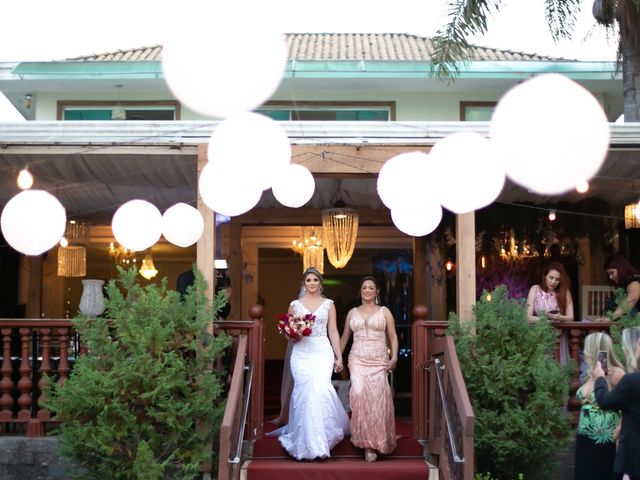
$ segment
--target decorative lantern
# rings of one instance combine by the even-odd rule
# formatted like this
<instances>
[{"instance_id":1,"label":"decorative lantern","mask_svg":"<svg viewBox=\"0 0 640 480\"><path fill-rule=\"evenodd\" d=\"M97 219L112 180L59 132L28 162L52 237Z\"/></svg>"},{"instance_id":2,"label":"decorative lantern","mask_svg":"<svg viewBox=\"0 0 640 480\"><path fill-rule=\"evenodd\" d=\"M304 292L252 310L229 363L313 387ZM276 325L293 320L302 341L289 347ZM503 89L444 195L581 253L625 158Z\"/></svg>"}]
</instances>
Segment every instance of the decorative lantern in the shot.
<instances>
[{"instance_id":1,"label":"decorative lantern","mask_svg":"<svg viewBox=\"0 0 640 480\"><path fill-rule=\"evenodd\" d=\"M625 229L640 228L640 220L638 216L638 203L632 203L625 206L624 215Z\"/></svg>"},{"instance_id":2,"label":"decorative lantern","mask_svg":"<svg viewBox=\"0 0 640 480\"><path fill-rule=\"evenodd\" d=\"M65 247L61 246L58 247L58 258L57 275L64 277L84 277L86 274L86 250L85 246L79 245L69 245Z\"/></svg>"},{"instance_id":3,"label":"decorative lantern","mask_svg":"<svg viewBox=\"0 0 640 480\"><path fill-rule=\"evenodd\" d=\"M86 246L89 242L90 238L89 223L83 220L72 219L67 221L64 237L66 244L61 243L58 249L58 258L57 275L64 277L84 277L86 274Z\"/></svg>"},{"instance_id":4,"label":"decorative lantern","mask_svg":"<svg viewBox=\"0 0 640 480\"><path fill-rule=\"evenodd\" d=\"M324 274L324 246L320 245L313 244L306 247L303 252L303 271L307 271L309 268L313 267L317 269L321 274Z\"/></svg>"},{"instance_id":5,"label":"decorative lantern","mask_svg":"<svg viewBox=\"0 0 640 480\"><path fill-rule=\"evenodd\" d=\"M344 268L352 256L355 247L358 230L359 216L356 210L343 207L327 209L322 211L323 234L323 242L325 246L330 263L336 268Z\"/></svg>"}]
</instances>

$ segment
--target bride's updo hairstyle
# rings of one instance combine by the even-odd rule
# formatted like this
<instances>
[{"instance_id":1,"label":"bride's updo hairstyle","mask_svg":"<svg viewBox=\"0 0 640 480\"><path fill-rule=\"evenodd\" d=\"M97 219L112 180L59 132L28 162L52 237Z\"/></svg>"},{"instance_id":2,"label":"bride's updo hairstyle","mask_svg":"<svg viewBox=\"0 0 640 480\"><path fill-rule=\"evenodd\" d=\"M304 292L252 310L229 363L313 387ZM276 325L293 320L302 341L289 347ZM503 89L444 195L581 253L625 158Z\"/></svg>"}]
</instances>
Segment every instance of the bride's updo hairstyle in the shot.
<instances>
[{"instance_id":1,"label":"bride's updo hairstyle","mask_svg":"<svg viewBox=\"0 0 640 480\"><path fill-rule=\"evenodd\" d=\"M321 296L323 293L323 284L324 280L322 275L319 270L314 267L310 267L302 273L301 287L300 291L299 298L301 298L306 294L306 290L304 285L306 279L309 274L313 274L319 278L320 284L320 290Z\"/></svg>"}]
</instances>

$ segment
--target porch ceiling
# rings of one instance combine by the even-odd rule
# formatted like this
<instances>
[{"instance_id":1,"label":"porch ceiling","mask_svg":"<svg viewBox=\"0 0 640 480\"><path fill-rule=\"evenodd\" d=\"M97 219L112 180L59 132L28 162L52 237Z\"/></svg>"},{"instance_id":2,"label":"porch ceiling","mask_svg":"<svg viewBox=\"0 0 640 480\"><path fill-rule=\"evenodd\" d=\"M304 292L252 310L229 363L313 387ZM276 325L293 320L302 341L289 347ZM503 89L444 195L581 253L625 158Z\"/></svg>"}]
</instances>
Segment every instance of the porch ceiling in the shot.
<instances>
[{"instance_id":1,"label":"porch ceiling","mask_svg":"<svg viewBox=\"0 0 640 480\"><path fill-rule=\"evenodd\" d=\"M47 190L56 195L67 209L68 216L94 217L94 222L108 224L113 213L122 203L135 198L145 198L163 210L177 202L195 203L197 144L206 142L214 124L209 122L190 129L191 135L175 139L177 125L163 126L164 134L157 133L157 124L128 123L115 130L114 122L109 122L110 133L93 131L94 137L70 136L68 131L58 125L37 129L27 124L9 126L0 124L0 205L4 205L18 190L15 183L18 171L27 164L35 179L34 187ZM451 130L474 127L476 131L486 130L486 124L428 124L419 122L390 125L385 133L378 122L369 129L347 122L338 126L334 124L286 125L295 148L297 144L306 151L305 155L294 156L294 161L305 164L311 156L333 156L338 165L341 161L349 167L320 170L315 165L316 191L307 207L326 208L335 201L339 178L344 202L359 208L384 209L377 192L375 175L386 158L390 158L400 149L415 148L426 149ZM621 207L640 198L640 124L612 127L612 146L604 166L592 182L586 197L607 201L621 217ZM559 196L548 197L534 194L508 181L498 200L502 202L545 204L563 201L572 203L584 199L585 195L572 192ZM339 159L340 148L348 148L366 151L357 168L352 167L348 158ZM282 208L270 191L264 192L258 206L264 208ZM145 141L131 141L134 136ZM154 134L142 135L143 130ZM96 128L107 128L103 123ZM116 133L123 137L117 141ZM33 128L30 135L24 132Z\"/></svg>"}]
</instances>

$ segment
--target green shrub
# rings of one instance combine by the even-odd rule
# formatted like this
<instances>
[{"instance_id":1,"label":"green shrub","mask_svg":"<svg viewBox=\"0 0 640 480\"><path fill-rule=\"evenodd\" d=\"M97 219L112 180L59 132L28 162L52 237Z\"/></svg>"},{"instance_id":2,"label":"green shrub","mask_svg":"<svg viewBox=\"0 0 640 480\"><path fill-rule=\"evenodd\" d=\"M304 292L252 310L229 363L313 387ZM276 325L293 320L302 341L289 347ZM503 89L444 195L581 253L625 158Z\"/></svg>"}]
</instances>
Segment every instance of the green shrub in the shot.
<instances>
[{"instance_id":1,"label":"green shrub","mask_svg":"<svg viewBox=\"0 0 640 480\"><path fill-rule=\"evenodd\" d=\"M183 300L176 291L167 289L166 277L160 286L150 285L143 288L136 281L137 270L120 270L119 281L111 280L106 287L106 317L113 319L112 324L103 318L90 319L80 315L74 323L88 349L87 353L79 358L68 381L62 386L53 385L48 390L48 408L55 412L61 423L58 434L62 454L83 470L79 478L130 479L195 478L202 463L212 460L210 442L218 430L224 406L219 400L222 392L221 373L213 368L214 360L220 357L231 341L227 336L213 337L205 331L216 309L221 308L222 297L216 298L214 307L204 295L206 283L197 271L195 285L189 288ZM195 428L201 425L209 428Z\"/></svg>"},{"instance_id":2,"label":"green shrub","mask_svg":"<svg viewBox=\"0 0 640 480\"><path fill-rule=\"evenodd\" d=\"M569 371L560 367L552 358L556 342L555 331L544 318L534 324L528 324L526 309L522 302L508 298L506 287L500 286L490 293L485 291L474 308L475 321L461 323L455 314L450 315L448 334L454 337L461 368L475 414L474 443L478 472L491 472L501 479L516 478L520 472L531 472L547 463L550 455L568 436L570 429L569 419L562 411L563 400L568 396Z\"/></svg>"},{"instance_id":3,"label":"green shrub","mask_svg":"<svg viewBox=\"0 0 640 480\"><path fill-rule=\"evenodd\" d=\"M488 472L484 473L476 473L474 477L474 480L495 480L495 478ZM521 472L515 479L516 480L524 480L524 476Z\"/></svg>"},{"instance_id":4,"label":"green shrub","mask_svg":"<svg viewBox=\"0 0 640 480\"><path fill-rule=\"evenodd\" d=\"M621 338L622 334L622 330L631 327L640 325L640 316L636 313L632 314L628 309L625 309L622 316L611 324L610 331L610 335L613 341L616 354L619 360L625 365L625 356L622 350ZM625 305L625 299L627 294L625 289L620 288L615 290L614 294L616 303L618 305ZM605 312L610 316L612 312Z\"/></svg>"}]
</instances>

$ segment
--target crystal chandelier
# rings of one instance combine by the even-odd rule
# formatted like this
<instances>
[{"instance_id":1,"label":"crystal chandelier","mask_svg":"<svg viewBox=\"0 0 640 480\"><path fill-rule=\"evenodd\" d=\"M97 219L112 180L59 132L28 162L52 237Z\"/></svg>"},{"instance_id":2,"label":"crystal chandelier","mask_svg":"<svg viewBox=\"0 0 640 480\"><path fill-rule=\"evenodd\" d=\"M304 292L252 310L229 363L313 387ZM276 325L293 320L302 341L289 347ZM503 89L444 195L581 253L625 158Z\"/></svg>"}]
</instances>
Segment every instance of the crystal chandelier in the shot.
<instances>
[{"instance_id":1,"label":"crystal chandelier","mask_svg":"<svg viewBox=\"0 0 640 480\"><path fill-rule=\"evenodd\" d=\"M116 242L110 242L108 250L109 257L113 260L116 266L120 266L124 268L128 268L136 263L135 252L124 247Z\"/></svg>"},{"instance_id":2,"label":"crystal chandelier","mask_svg":"<svg viewBox=\"0 0 640 480\"><path fill-rule=\"evenodd\" d=\"M306 271L308 268L313 267L317 269L322 275L324 272L324 247L322 244L322 236L320 227L302 227L300 238L292 241L292 249L297 253L301 254L303 258L303 271Z\"/></svg>"},{"instance_id":3,"label":"crystal chandelier","mask_svg":"<svg viewBox=\"0 0 640 480\"><path fill-rule=\"evenodd\" d=\"M64 236L61 240L58 248L57 275L64 277L84 277L86 274L86 244L88 244L90 236L89 229L89 224L83 220L70 219L67 222Z\"/></svg>"},{"instance_id":4,"label":"crystal chandelier","mask_svg":"<svg viewBox=\"0 0 640 480\"><path fill-rule=\"evenodd\" d=\"M500 257L504 260L518 260L520 259L539 256L539 253L533 244L531 244L528 239L518 240L515 235L515 231L511 228L509 231L504 233L502 239L496 241L496 243Z\"/></svg>"},{"instance_id":5,"label":"crystal chandelier","mask_svg":"<svg viewBox=\"0 0 640 480\"><path fill-rule=\"evenodd\" d=\"M142 262L139 272L141 276L148 280L152 279L157 275L158 271L154 265L152 255L149 251L145 256Z\"/></svg>"},{"instance_id":6,"label":"crystal chandelier","mask_svg":"<svg viewBox=\"0 0 640 480\"><path fill-rule=\"evenodd\" d=\"M359 216L356 210L340 206L336 208L326 209L322 211L323 236L323 241L330 263L336 268L344 268L352 256L355 247L358 230Z\"/></svg>"}]
</instances>

